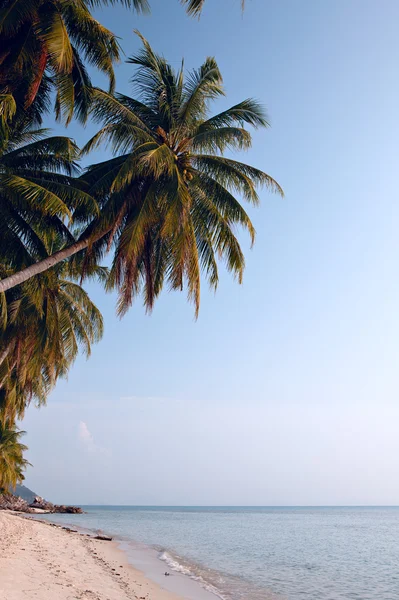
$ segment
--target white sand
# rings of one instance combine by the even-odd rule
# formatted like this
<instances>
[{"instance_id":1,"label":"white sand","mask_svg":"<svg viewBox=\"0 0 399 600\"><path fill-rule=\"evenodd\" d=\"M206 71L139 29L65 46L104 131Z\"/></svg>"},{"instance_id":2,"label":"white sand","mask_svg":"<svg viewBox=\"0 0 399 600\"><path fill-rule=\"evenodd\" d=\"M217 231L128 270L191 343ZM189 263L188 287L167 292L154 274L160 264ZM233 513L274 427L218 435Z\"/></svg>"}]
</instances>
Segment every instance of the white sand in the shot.
<instances>
[{"instance_id":1,"label":"white sand","mask_svg":"<svg viewBox=\"0 0 399 600\"><path fill-rule=\"evenodd\" d=\"M130 566L123 552L112 542L95 540L78 533L71 533L48 524L35 521L0 510L0 600L7 600L135 600L182 600L182 597L165 590L156 584L145 578L143 574Z\"/></svg>"}]
</instances>

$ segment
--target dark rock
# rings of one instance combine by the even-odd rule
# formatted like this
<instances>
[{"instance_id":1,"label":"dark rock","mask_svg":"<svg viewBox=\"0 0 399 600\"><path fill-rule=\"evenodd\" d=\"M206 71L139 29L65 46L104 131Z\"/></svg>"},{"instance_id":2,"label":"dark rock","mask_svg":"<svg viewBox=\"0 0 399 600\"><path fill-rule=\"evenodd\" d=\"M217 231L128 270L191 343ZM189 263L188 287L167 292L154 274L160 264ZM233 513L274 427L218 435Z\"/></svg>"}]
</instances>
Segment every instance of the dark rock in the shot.
<instances>
[{"instance_id":1,"label":"dark rock","mask_svg":"<svg viewBox=\"0 0 399 600\"><path fill-rule=\"evenodd\" d=\"M80 507L65 505L55 505L39 496L35 496L33 500L30 504L22 498L9 493L4 494L0 494L0 510L10 510L18 512L30 513L34 513L36 509L42 510L51 513L57 513L80 514L84 512Z\"/></svg>"},{"instance_id":2,"label":"dark rock","mask_svg":"<svg viewBox=\"0 0 399 600\"><path fill-rule=\"evenodd\" d=\"M54 512L54 505L50 502L47 501L43 498L39 496L35 496L34 500L30 504L29 506L34 509L45 510L43 511L51 512L49 513Z\"/></svg>"},{"instance_id":3,"label":"dark rock","mask_svg":"<svg viewBox=\"0 0 399 600\"><path fill-rule=\"evenodd\" d=\"M0 495L0 510L10 510L18 512L32 513L33 512L29 507L27 501L18 496L11 494L8 493Z\"/></svg>"},{"instance_id":4,"label":"dark rock","mask_svg":"<svg viewBox=\"0 0 399 600\"><path fill-rule=\"evenodd\" d=\"M94 539L96 539L106 541L112 541L112 537L107 536L103 535L96 535Z\"/></svg>"},{"instance_id":5,"label":"dark rock","mask_svg":"<svg viewBox=\"0 0 399 600\"><path fill-rule=\"evenodd\" d=\"M33 502L29 506L34 509L44 510L51 513L57 513L80 514L84 511L79 507L62 505L55 505L39 496L36 496Z\"/></svg>"},{"instance_id":6,"label":"dark rock","mask_svg":"<svg viewBox=\"0 0 399 600\"><path fill-rule=\"evenodd\" d=\"M80 507L72 506L58 505L54 505L54 509L53 512L60 513L77 514L81 514L84 512L83 511Z\"/></svg>"}]
</instances>

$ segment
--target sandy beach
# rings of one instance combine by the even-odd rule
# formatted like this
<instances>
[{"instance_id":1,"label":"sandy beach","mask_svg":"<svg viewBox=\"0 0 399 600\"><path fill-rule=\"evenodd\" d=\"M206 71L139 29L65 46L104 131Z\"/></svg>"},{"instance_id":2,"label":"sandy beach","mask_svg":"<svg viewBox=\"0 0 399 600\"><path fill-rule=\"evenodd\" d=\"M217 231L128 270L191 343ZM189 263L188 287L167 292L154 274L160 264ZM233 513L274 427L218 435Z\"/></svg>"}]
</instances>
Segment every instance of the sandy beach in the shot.
<instances>
[{"instance_id":1,"label":"sandy beach","mask_svg":"<svg viewBox=\"0 0 399 600\"><path fill-rule=\"evenodd\" d=\"M182 600L182 596L169 592L146 578L140 571L136 570L129 564L125 555L114 542L96 540L79 533L70 532L46 523L39 522L0 510L0 600L28 600L32 599L49 600L133 600Z\"/></svg>"}]
</instances>

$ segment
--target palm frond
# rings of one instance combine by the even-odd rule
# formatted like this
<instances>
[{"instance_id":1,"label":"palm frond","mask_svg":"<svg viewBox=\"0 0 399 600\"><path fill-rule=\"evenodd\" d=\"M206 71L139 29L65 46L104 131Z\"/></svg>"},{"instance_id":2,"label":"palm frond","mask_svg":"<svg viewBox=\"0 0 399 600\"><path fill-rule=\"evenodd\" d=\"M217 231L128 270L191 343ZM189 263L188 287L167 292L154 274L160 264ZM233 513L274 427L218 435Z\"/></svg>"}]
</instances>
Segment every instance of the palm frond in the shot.
<instances>
[{"instance_id":1,"label":"palm frond","mask_svg":"<svg viewBox=\"0 0 399 600\"><path fill-rule=\"evenodd\" d=\"M10 94L0 94L0 119L4 120L4 122L9 122L15 114L16 110L16 103L14 97Z\"/></svg>"},{"instance_id":2,"label":"palm frond","mask_svg":"<svg viewBox=\"0 0 399 600\"><path fill-rule=\"evenodd\" d=\"M56 7L50 4L47 4L39 10L39 20L35 28L39 38L45 46L49 61L56 73L71 73L73 64L73 52L69 36L64 22L62 16Z\"/></svg>"},{"instance_id":3,"label":"palm frond","mask_svg":"<svg viewBox=\"0 0 399 600\"><path fill-rule=\"evenodd\" d=\"M40 0L33 0L29 2L22 2L19 0L9 0L2 3L0 10L0 31L4 33L7 36L11 36L16 34L23 24L34 19L40 4Z\"/></svg>"},{"instance_id":4,"label":"palm frond","mask_svg":"<svg viewBox=\"0 0 399 600\"><path fill-rule=\"evenodd\" d=\"M21 201L21 198L27 202L35 210L42 212L42 214L57 215L62 215L70 219L72 218L72 214L64 200L48 189L35 182L13 174L8 174L3 177L1 182L3 194L5 194L14 201L15 204Z\"/></svg>"},{"instance_id":5,"label":"palm frond","mask_svg":"<svg viewBox=\"0 0 399 600\"><path fill-rule=\"evenodd\" d=\"M51 169L55 171L66 171L68 175L78 174L78 166L76 161L79 155L79 149L75 143L69 138L62 136L53 136L43 139L39 139L19 147L4 154L0 159L0 165L10 168L16 169L27 168L37 170L44 170Z\"/></svg>"},{"instance_id":6,"label":"palm frond","mask_svg":"<svg viewBox=\"0 0 399 600\"><path fill-rule=\"evenodd\" d=\"M220 127L216 129L205 130L192 136L191 140L191 146L194 152L199 152L222 153L226 150L245 150L251 147L252 138L249 132L243 128L233 127Z\"/></svg>"},{"instance_id":7,"label":"palm frond","mask_svg":"<svg viewBox=\"0 0 399 600\"><path fill-rule=\"evenodd\" d=\"M205 3L205 0L180 0L182 4L186 6L187 13L192 16L199 17L202 11L203 7ZM241 4L242 10L244 10L245 2L245 0L241 0Z\"/></svg>"},{"instance_id":8,"label":"palm frond","mask_svg":"<svg viewBox=\"0 0 399 600\"><path fill-rule=\"evenodd\" d=\"M268 127L269 125L266 112L261 104L257 101L253 99L247 99L218 114L213 116L198 125L197 134L222 127L229 127L238 125L242 127L244 124L248 124L256 128L259 127Z\"/></svg>"},{"instance_id":9,"label":"palm frond","mask_svg":"<svg viewBox=\"0 0 399 600\"><path fill-rule=\"evenodd\" d=\"M193 70L190 74L183 88L183 94L182 103L179 112L179 120L184 123L190 123L192 119L197 120L206 114L207 106L208 102L224 94L222 83L222 77L220 71L214 58L210 56L198 70Z\"/></svg>"},{"instance_id":10,"label":"palm frond","mask_svg":"<svg viewBox=\"0 0 399 600\"><path fill-rule=\"evenodd\" d=\"M267 174L256 168L234 160L219 156L201 154L193 156L193 161L197 169L209 175L224 187L234 189L243 194L246 199L254 204L258 204L259 200L256 190L256 185L263 185L282 196L284 195L283 190L275 180Z\"/></svg>"},{"instance_id":11,"label":"palm frond","mask_svg":"<svg viewBox=\"0 0 399 600\"><path fill-rule=\"evenodd\" d=\"M132 9L139 13L146 13L150 12L150 5L148 0L88 0L87 2L88 6L97 7L105 6L109 5L122 4L127 8Z\"/></svg>"}]
</instances>

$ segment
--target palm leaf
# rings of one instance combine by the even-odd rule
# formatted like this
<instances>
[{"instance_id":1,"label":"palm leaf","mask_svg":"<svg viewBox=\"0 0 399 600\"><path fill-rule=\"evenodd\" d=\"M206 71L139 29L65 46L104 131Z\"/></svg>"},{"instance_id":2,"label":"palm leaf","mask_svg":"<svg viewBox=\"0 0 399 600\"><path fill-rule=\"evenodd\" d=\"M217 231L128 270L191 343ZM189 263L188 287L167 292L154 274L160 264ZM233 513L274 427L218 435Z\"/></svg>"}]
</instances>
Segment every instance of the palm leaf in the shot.
<instances>
[{"instance_id":1,"label":"palm leaf","mask_svg":"<svg viewBox=\"0 0 399 600\"><path fill-rule=\"evenodd\" d=\"M51 5L46 5L41 12L39 21L36 27L36 31L39 38L44 44L48 53L49 60L56 73L71 73L73 65L73 53L71 44L67 30L61 14L60 14L55 6Z\"/></svg>"},{"instance_id":2,"label":"palm leaf","mask_svg":"<svg viewBox=\"0 0 399 600\"><path fill-rule=\"evenodd\" d=\"M191 146L194 152L198 152L223 153L226 149L235 150L245 150L251 147L251 136L249 132L242 128L232 127L220 127L216 129L205 130L192 136L191 140Z\"/></svg>"},{"instance_id":3,"label":"palm leaf","mask_svg":"<svg viewBox=\"0 0 399 600\"><path fill-rule=\"evenodd\" d=\"M203 65L197 70L193 70L190 74L183 88L183 101L179 111L179 121L185 123L190 122L193 118L196 120L206 113L207 102L216 98L224 93L222 85L222 77L215 59L211 57L207 59Z\"/></svg>"},{"instance_id":4,"label":"palm leaf","mask_svg":"<svg viewBox=\"0 0 399 600\"><path fill-rule=\"evenodd\" d=\"M33 20L35 18L37 10L40 4L40 0L32 0L29 2L21 2L21 0L8 0L10 1L3 2L0 11L0 31L7 35L15 35L25 22Z\"/></svg>"},{"instance_id":5,"label":"palm leaf","mask_svg":"<svg viewBox=\"0 0 399 600\"><path fill-rule=\"evenodd\" d=\"M266 112L260 103L253 99L247 99L214 116L199 124L197 134L222 127L229 127L238 125L243 126L244 124L248 124L254 127L269 127Z\"/></svg>"}]
</instances>

